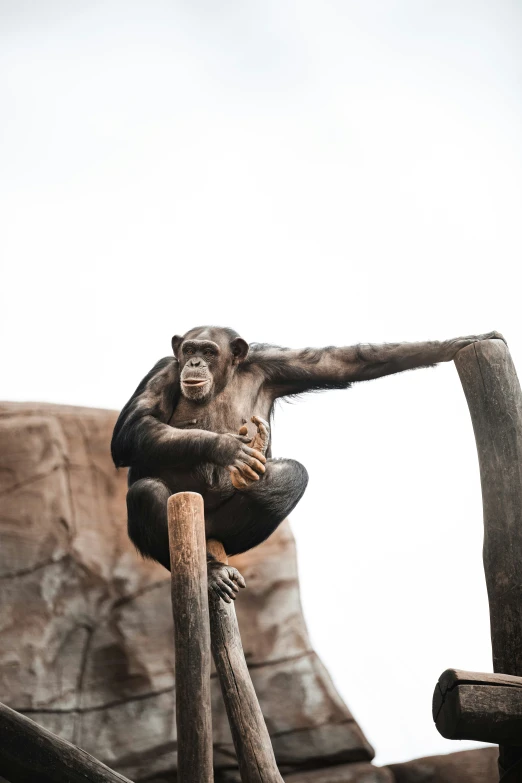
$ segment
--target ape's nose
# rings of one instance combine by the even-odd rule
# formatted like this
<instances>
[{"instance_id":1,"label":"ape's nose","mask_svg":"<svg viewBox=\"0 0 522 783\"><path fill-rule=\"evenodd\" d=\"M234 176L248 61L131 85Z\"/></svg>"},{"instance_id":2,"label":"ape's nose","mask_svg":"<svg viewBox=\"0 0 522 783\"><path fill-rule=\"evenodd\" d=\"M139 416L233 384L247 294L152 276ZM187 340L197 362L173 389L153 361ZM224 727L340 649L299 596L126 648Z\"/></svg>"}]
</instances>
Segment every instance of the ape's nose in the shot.
<instances>
[{"instance_id":1,"label":"ape's nose","mask_svg":"<svg viewBox=\"0 0 522 783\"><path fill-rule=\"evenodd\" d=\"M190 366L195 367L196 367L200 366L201 362L202 361L198 358L192 358L190 361Z\"/></svg>"}]
</instances>

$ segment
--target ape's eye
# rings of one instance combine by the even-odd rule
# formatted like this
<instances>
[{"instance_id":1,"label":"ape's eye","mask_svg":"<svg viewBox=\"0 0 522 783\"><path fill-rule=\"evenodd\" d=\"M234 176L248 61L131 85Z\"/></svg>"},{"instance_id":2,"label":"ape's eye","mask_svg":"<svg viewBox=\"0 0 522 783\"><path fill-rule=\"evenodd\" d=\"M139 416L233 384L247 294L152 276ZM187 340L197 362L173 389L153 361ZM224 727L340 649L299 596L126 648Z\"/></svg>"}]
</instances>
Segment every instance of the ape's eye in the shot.
<instances>
[{"instance_id":1,"label":"ape's eye","mask_svg":"<svg viewBox=\"0 0 522 783\"><path fill-rule=\"evenodd\" d=\"M204 355L205 357L209 357L213 356L213 351L209 349L205 349L207 350L204 350Z\"/></svg>"},{"instance_id":2,"label":"ape's eye","mask_svg":"<svg viewBox=\"0 0 522 783\"><path fill-rule=\"evenodd\" d=\"M194 353L194 349L192 348L186 348L184 352L188 355L193 355Z\"/></svg>"}]
</instances>

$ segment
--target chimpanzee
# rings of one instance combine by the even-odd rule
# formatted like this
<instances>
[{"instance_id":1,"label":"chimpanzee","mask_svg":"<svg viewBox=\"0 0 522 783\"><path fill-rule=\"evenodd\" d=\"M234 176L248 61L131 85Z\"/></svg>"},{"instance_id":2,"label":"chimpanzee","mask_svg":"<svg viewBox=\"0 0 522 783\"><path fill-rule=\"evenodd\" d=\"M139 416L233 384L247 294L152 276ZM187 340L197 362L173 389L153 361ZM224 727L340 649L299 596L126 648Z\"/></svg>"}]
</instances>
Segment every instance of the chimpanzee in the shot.
<instances>
[{"instance_id":1,"label":"chimpanzee","mask_svg":"<svg viewBox=\"0 0 522 783\"><path fill-rule=\"evenodd\" d=\"M173 356L161 359L141 382L118 418L110 447L115 466L129 466L128 533L140 553L170 569L166 503L171 494L182 491L198 491L204 498L206 537L221 540L228 555L239 554L263 542L295 507L307 487L307 471L298 461L271 458L269 423L276 399L315 390L348 388L353 383L451 360L460 349L476 341L503 337L495 332L444 341L293 350L265 344L248 344L232 329L204 325L172 338ZM237 570L218 562L208 554L209 587L228 603L245 583Z\"/></svg>"}]
</instances>

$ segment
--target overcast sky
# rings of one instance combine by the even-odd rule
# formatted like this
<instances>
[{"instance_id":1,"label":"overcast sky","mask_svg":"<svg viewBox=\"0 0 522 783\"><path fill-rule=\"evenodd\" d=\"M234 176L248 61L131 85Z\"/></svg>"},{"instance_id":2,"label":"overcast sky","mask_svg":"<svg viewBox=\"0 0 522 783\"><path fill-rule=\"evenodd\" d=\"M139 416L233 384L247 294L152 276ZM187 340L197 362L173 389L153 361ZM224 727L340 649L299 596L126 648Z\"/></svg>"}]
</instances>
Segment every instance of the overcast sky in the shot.
<instances>
[{"instance_id":1,"label":"overcast sky","mask_svg":"<svg viewBox=\"0 0 522 783\"><path fill-rule=\"evenodd\" d=\"M166 1L0 0L0 249L2 261L0 308L3 352L0 397L120 408L154 362L170 352L170 336L205 322L233 326L248 340L270 341L293 347L444 338L496 329L505 333L516 364L522 368L520 289L522 178L522 6L515 0L223 0ZM477 457L467 406L453 364L359 385L350 391L319 394L280 407L275 418L274 453L302 460L310 474L309 489L291 518L298 545L304 609L315 646L383 763L472 746L442 740L431 721L431 694L439 674L447 667L491 671L488 610L481 559L482 517Z\"/></svg>"}]
</instances>

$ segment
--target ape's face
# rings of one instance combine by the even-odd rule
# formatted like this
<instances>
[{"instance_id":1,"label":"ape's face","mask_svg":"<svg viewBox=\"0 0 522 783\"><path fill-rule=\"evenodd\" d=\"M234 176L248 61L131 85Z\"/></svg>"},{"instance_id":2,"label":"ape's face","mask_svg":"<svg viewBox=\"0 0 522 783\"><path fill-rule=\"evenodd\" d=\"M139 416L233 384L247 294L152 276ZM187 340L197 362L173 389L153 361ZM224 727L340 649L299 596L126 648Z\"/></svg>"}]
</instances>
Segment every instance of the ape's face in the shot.
<instances>
[{"instance_id":1,"label":"ape's face","mask_svg":"<svg viewBox=\"0 0 522 783\"><path fill-rule=\"evenodd\" d=\"M181 392L187 399L197 402L205 401L213 396L216 378L222 376L228 362L217 344L209 340L197 340L192 339L182 342L178 357L181 372L180 376Z\"/></svg>"},{"instance_id":2,"label":"ape's face","mask_svg":"<svg viewBox=\"0 0 522 783\"><path fill-rule=\"evenodd\" d=\"M218 329L214 329L210 335L206 329L204 334L192 337L190 332L186 337L175 336L172 340L173 349L180 366L180 378L181 392L186 399L199 403L209 400L225 387L231 378L235 366L245 358L248 351L248 345L240 337L231 340Z\"/></svg>"}]
</instances>

